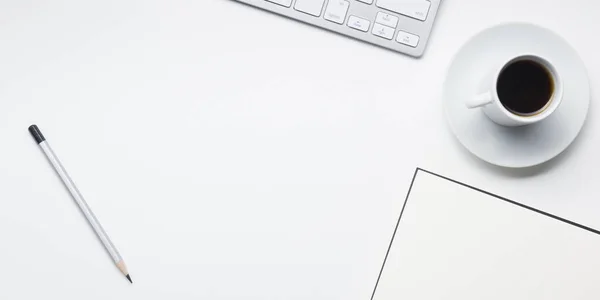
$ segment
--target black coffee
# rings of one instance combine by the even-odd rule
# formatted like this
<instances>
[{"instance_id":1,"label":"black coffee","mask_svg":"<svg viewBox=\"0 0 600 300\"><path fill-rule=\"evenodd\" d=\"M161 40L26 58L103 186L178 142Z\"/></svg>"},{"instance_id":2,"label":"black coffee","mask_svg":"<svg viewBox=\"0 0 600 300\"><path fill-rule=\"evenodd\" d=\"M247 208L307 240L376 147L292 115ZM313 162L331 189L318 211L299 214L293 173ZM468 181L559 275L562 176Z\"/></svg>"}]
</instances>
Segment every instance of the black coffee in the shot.
<instances>
[{"instance_id":1,"label":"black coffee","mask_svg":"<svg viewBox=\"0 0 600 300\"><path fill-rule=\"evenodd\" d=\"M537 62L529 60L520 60L512 63L504 68L500 74L497 83L497 91L500 101L506 109L516 114L521 114L526 115L533 114L543 109L551 99L554 89L554 84L552 76L546 68Z\"/></svg>"}]
</instances>

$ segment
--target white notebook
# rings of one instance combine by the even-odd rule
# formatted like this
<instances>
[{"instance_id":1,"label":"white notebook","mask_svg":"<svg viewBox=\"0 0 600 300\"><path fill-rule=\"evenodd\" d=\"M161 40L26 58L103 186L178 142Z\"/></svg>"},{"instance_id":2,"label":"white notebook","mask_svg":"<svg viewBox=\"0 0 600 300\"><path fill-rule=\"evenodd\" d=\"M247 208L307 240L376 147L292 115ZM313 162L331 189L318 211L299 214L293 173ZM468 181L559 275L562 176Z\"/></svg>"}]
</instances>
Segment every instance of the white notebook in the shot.
<instances>
[{"instance_id":1,"label":"white notebook","mask_svg":"<svg viewBox=\"0 0 600 300\"><path fill-rule=\"evenodd\" d=\"M600 232L595 230L469 186L441 176L419 169L415 174L371 300L580 300L600 300Z\"/></svg>"}]
</instances>

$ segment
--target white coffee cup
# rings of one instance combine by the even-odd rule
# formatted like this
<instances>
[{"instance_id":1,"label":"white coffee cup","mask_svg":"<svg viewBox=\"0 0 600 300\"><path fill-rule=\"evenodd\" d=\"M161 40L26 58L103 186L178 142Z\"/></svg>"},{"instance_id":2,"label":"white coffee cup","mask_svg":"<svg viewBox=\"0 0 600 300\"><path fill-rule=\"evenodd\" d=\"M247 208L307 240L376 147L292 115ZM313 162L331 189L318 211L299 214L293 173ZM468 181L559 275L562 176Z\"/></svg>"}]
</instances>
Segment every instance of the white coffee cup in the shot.
<instances>
[{"instance_id":1,"label":"white coffee cup","mask_svg":"<svg viewBox=\"0 0 600 300\"><path fill-rule=\"evenodd\" d=\"M532 54L523 54L509 59L500 65L494 70L490 71L482 83L477 95L470 99L465 104L469 109L482 108L483 112L493 121L501 125L508 126L519 126L531 124L541 121L550 116L559 106L563 97L563 83L555 66L546 59L540 56ZM544 68L552 81L552 93L545 105L537 111L525 114L514 112L506 108L498 94L497 85L500 76L507 67L519 61L529 61L535 63Z\"/></svg>"}]
</instances>

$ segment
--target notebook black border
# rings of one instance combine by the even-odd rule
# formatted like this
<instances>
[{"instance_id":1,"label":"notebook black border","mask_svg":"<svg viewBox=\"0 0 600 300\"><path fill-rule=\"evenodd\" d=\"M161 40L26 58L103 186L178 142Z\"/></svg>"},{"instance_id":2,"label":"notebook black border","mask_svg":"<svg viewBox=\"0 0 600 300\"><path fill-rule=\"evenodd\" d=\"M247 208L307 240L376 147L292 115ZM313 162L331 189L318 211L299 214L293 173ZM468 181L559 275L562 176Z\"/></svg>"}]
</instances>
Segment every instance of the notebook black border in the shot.
<instances>
[{"instance_id":1,"label":"notebook black border","mask_svg":"<svg viewBox=\"0 0 600 300\"><path fill-rule=\"evenodd\" d=\"M382 274L390 251L392 247L397 230L412 189L414 183L419 171L424 172L437 177L485 194L526 209L577 227L596 234L600 236L600 231L577 223L540 210L514 201L464 183L438 174L421 168L417 167L415 171L407 194L394 230L380 271L371 296L370 300L373 300Z\"/></svg>"}]
</instances>

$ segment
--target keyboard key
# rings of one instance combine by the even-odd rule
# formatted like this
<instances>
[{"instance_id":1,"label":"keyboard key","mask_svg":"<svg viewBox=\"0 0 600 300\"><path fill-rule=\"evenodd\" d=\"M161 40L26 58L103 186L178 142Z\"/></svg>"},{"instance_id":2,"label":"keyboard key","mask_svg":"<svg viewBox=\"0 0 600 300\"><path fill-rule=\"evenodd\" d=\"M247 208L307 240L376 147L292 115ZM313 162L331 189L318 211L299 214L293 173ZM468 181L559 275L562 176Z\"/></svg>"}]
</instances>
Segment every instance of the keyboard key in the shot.
<instances>
[{"instance_id":1,"label":"keyboard key","mask_svg":"<svg viewBox=\"0 0 600 300\"><path fill-rule=\"evenodd\" d=\"M325 14L325 19L339 24L343 24L349 7L349 2L344 0L330 0L327 7Z\"/></svg>"},{"instance_id":2,"label":"keyboard key","mask_svg":"<svg viewBox=\"0 0 600 300\"><path fill-rule=\"evenodd\" d=\"M325 0L297 0L294 6L295 9L302 12L318 17L322 14L321 13L324 3Z\"/></svg>"},{"instance_id":3,"label":"keyboard key","mask_svg":"<svg viewBox=\"0 0 600 300\"><path fill-rule=\"evenodd\" d=\"M424 0L377 0L377 6L381 8L385 9L413 18L423 21L426 20L427 16L430 6L430 1Z\"/></svg>"},{"instance_id":4,"label":"keyboard key","mask_svg":"<svg viewBox=\"0 0 600 300\"><path fill-rule=\"evenodd\" d=\"M390 40L393 38L394 33L395 29L390 27L375 23L373 27L372 33L377 36Z\"/></svg>"},{"instance_id":5,"label":"keyboard key","mask_svg":"<svg viewBox=\"0 0 600 300\"><path fill-rule=\"evenodd\" d=\"M372 4L373 2L373 0L358 0L358 1L368 4Z\"/></svg>"},{"instance_id":6,"label":"keyboard key","mask_svg":"<svg viewBox=\"0 0 600 300\"><path fill-rule=\"evenodd\" d=\"M290 7L292 2L292 0L265 0L279 5L281 5L286 7Z\"/></svg>"},{"instance_id":7,"label":"keyboard key","mask_svg":"<svg viewBox=\"0 0 600 300\"><path fill-rule=\"evenodd\" d=\"M396 41L402 44L407 45L412 47L416 47L418 44L420 38L416 35L407 32L401 31L400 30L397 36Z\"/></svg>"},{"instance_id":8,"label":"keyboard key","mask_svg":"<svg viewBox=\"0 0 600 300\"><path fill-rule=\"evenodd\" d=\"M370 21L354 16L350 16L347 24L349 27L365 32L369 31L368 30L370 25Z\"/></svg>"},{"instance_id":9,"label":"keyboard key","mask_svg":"<svg viewBox=\"0 0 600 300\"><path fill-rule=\"evenodd\" d=\"M389 27L396 28L399 18L395 16L386 13L380 12L377 15L376 20L375 22Z\"/></svg>"}]
</instances>

